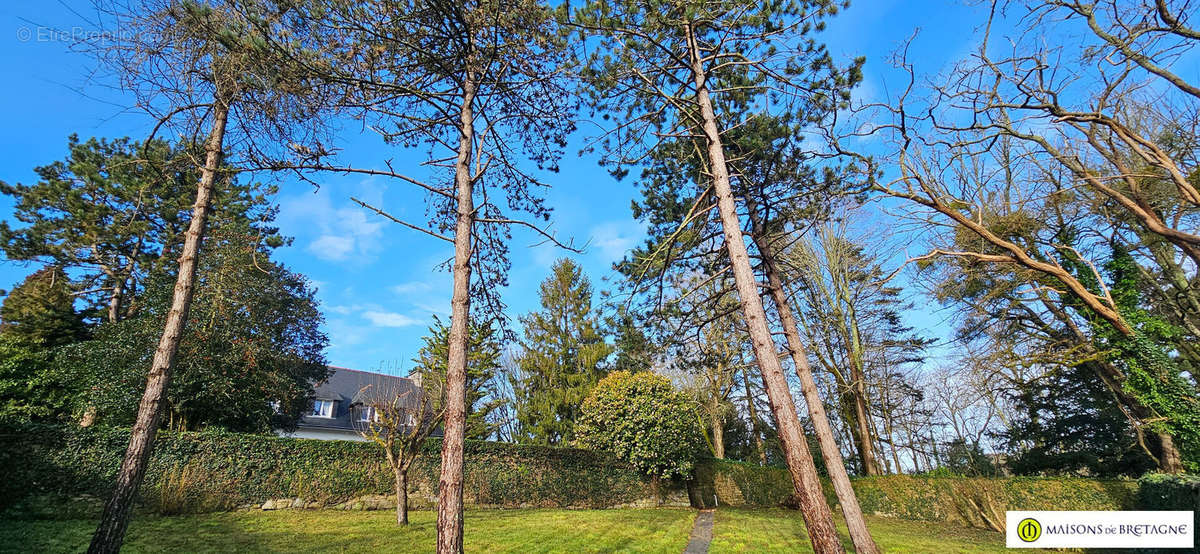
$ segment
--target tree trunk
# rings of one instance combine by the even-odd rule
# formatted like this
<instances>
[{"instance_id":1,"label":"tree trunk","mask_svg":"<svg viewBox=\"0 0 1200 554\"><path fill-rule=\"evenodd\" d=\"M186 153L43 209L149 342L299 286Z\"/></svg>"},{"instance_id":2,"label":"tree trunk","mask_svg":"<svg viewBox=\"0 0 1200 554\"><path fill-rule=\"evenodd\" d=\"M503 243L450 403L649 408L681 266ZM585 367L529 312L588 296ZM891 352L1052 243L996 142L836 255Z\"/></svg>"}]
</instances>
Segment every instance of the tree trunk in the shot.
<instances>
[{"instance_id":1,"label":"tree trunk","mask_svg":"<svg viewBox=\"0 0 1200 554\"><path fill-rule=\"evenodd\" d=\"M464 84L464 93L460 118L460 140L455 169L455 183L457 198L452 306L445 391L446 391L438 501L437 534L436 551L440 554L460 554L463 550L463 463L465 432L466 366L467 362L468 321L470 314L470 283L472 248L472 233L475 216L473 201L473 181L469 167L474 139L473 108L475 82L468 76Z\"/></svg>"},{"instance_id":2,"label":"tree trunk","mask_svg":"<svg viewBox=\"0 0 1200 554\"><path fill-rule=\"evenodd\" d=\"M107 313L107 318L110 323L114 323L120 320L121 312L121 308L124 292L124 287L125 283L123 279L117 282L112 288Z\"/></svg>"},{"instance_id":3,"label":"tree trunk","mask_svg":"<svg viewBox=\"0 0 1200 554\"><path fill-rule=\"evenodd\" d=\"M710 415L710 422L712 435L714 454L717 459L725 459L725 443L723 433L723 420L716 411L717 407L714 407L714 411Z\"/></svg>"},{"instance_id":4,"label":"tree trunk","mask_svg":"<svg viewBox=\"0 0 1200 554\"><path fill-rule=\"evenodd\" d=\"M767 462L764 442L759 427L759 421L750 383L748 372L744 370L742 371L747 403L747 408L751 426L750 430L754 438L756 447L760 460L760 465L765 466Z\"/></svg>"},{"instance_id":5,"label":"tree trunk","mask_svg":"<svg viewBox=\"0 0 1200 554\"><path fill-rule=\"evenodd\" d=\"M907 433L908 437L910 453L913 461L913 473L922 473L921 466L919 462L919 455L916 444L916 441L911 431Z\"/></svg>"},{"instance_id":6,"label":"tree trunk","mask_svg":"<svg viewBox=\"0 0 1200 554\"><path fill-rule=\"evenodd\" d=\"M1173 440L1172 436L1168 433L1159 432L1156 436L1160 442L1161 452L1159 457L1160 461L1160 470L1165 473L1176 474L1180 474L1184 472L1181 455Z\"/></svg>"},{"instance_id":7,"label":"tree trunk","mask_svg":"<svg viewBox=\"0 0 1200 554\"><path fill-rule=\"evenodd\" d=\"M395 475L396 507L397 525L408 525L409 523L407 500L408 499L407 490L407 470L396 470Z\"/></svg>"},{"instance_id":8,"label":"tree trunk","mask_svg":"<svg viewBox=\"0 0 1200 554\"><path fill-rule=\"evenodd\" d=\"M197 262L217 173L220 168L223 142L229 110L229 101L218 95L213 104L213 124L207 141L205 165L202 169L188 230L179 262L179 269L171 305L158 346L155 352L126 453L119 470L112 495L104 507L100 523L89 547L89 553L115 553L120 550L131 513L134 498L143 478L161 419L161 414L178 348L186 322L194 290Z\"/></svg>"},{"instance_id":9,"label":"tree trunk","mask_svg":"<svg viewBox=\"0 0 1200 554\"><path fill-rule=\"evenodd\" d=\"M692 69L710 165L712 183L741 306L755 355L776 420L785 457L814 551L819 554L844 552L829 508L822 493L819 480L793 400L777 354L743 236L716 118L706 85L706 78L699 49L692 29L688 27L687 31Z\"/></svg>"},{"instance_id":10,"label":"tree trunk","mask_svg":"<svg viewBox=\"0 0 1200 554\"><path fill-rule=\"evenodd\" d=\"M855 426L862 466L865 475L875 475L879 473L875 457L871 432L868 420L868 413L865 403L865 392L862 386L863 381L861 371L855 371L853 375L853 387L851 395L853 402Z\"/></svg>"},{"instance_id":11,"label":"tree trunk","mask_svg":"<svg viewBox=\"0 0 1200 554\"><path fill-rule=\"evenodd\" d=\"M878 475L879 471L874 449L873 434L870 424L870 412L867 404L862 341L853 300L846 284L837 287L839 297L846 306L850 345L849 359L851 374L850 393L853 400L854 417L859 443L859 451L865 475Z\"/></svg>"},{"instance_id":12,"label":"tree trunk","mask_svg":"<svg viewBox=\"0 0 1200 554\"><path fill-rule=\"evenodd\" d=\"M142 246L140 239L126 265L119 275L115 272L111 272L110 276L114 281L109 302L108 311L108 322L113 323L118 322L123 316L121 308L124 301L135 266L135 262L140 255Z\"/></svg>"},{"instance_id":13,"label":"tree trunk","mask_svg":"<svg viewBox=\"0 0 1200 554\"><path fill-rule=\"evenodd\" d=\"M748 194L747 203L753 229L752 238L759 251L768 280L768 288L777 310L806 403L811 421L832 483L856 551L861 554L876 554L880 552L867 527L853 489L815 382L796 320L793 315L786 291L775 261L774 252L764 235L766 230L756 213L756 207Z\"/></svg>"}]
</instances>

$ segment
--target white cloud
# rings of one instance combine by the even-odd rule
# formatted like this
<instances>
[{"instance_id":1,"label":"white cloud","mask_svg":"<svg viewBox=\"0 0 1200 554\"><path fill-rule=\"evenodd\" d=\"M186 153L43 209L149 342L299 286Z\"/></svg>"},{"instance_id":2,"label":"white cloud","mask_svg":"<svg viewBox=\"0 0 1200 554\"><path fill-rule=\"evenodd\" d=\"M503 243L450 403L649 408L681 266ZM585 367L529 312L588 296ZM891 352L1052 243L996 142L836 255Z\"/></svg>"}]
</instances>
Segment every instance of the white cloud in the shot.
<instances>
[{"instance_id":1,"label":"white cloud","mask_svg":"<svg viewBox=\"0 0 1200 554\"><path fill-rule=\"evenodd\" d=\"M329 235L323 235L312 242L306 249L320 258L331 261L342 261L355 251L355 242L354 237Z\"/></svg>"},{"instance_id":2,"label":"white cloud","mask_svg":"<svg viewBox=\"0 0 1200 554\"><path fill-rule=\"evenodd\" d=\"M330 199L331 193L320 192L313 194L303 194L283 199L280 203L279 225L287 232L296 235L300 242L313 237L305 249L318 258L329 261L368 260L379 250L384 222L378 218L372 218L360 207L348 205L336 208Z\"/></svg>"},{"instance_id":3,"label":"white cloud","mask_svg":"<svg viewBox=\"0 0 1200 554\"><path fill-rule=\"evenodd\" d=\"M363 317L378 327L404 327L423 324L423 322L419 320L399 313L383 311L372 310L362 313Z\"/></svg>"},{"instance_id":4,"label":"white cloud","mask_svg":"<svg viewBox=\"0 0 1200 554\"><path fill-rule=\"evenodd\" d=\"M614 221L599 224L593 227L590 232L591 241L589 246L608 262L615 262L624 257L628 251L640 242L645 233L645 228L643 223L636 221Z\"/></svg>"},{"instance_id":5,"label":"white cloud","mask_svg":"<svg viewBox=\"0 0 1200 554\"><path fill-rule=\"evenodd\" d=\"M451 313L448 306L436 306L432 304L418 302L414 304L417 308L433 314L444 316L449 316Z\"/></svg>"},{"instance_id":6,"label":"white cloud","mask_svg":"<svg viewBox=\"0 0 1200 554\"><path fill-rule=\"evenodd\" d=\"M328 335L330 339L330 348L348 347L366 343L368 327L352 324L340 319L332 319L327 322Z\"/></svg>"},{"instance_id":7,"label":"white cloud","mask_svg":"<svg viewBox=\"0 0 1200 554\"><path fill-rule=\"evenodd\" d=\"M359 311L359 307L357 306L335 305L337 306L329 306L325 308L325 311L334 313L342 315L347 315L355 311Z\"/></svg>"},{"instance_id":8,"label":"white cloud","mask_svg":"<svg viewBox=\"0 0 1200 554\"><path fill-rule=\"evenodd\" d=\"M412 281L393 286L390 290L399 295L406 295L430 292L434 287L428 283L417 281Z\"/></svg>"}]
</instances>

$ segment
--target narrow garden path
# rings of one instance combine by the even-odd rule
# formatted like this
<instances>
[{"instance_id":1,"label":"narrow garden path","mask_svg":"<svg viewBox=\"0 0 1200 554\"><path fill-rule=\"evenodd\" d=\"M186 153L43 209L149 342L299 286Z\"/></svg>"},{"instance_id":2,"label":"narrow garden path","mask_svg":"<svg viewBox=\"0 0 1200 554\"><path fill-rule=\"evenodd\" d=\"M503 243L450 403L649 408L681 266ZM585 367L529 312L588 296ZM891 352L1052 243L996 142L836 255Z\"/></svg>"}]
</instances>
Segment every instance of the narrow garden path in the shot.
<instances>
[{"instance_id":1,"label":"narrow garden path","mask_svg":"<svg viewBox=\"0 0 1200 554\"><path fill-rule=\"evenodd\" d=\"M701 510L696 516L693 529L691 533L689 542L683 554L707 554L711 542L713 538L713 527L715 510Z\"/></svg>"}]
</instances>

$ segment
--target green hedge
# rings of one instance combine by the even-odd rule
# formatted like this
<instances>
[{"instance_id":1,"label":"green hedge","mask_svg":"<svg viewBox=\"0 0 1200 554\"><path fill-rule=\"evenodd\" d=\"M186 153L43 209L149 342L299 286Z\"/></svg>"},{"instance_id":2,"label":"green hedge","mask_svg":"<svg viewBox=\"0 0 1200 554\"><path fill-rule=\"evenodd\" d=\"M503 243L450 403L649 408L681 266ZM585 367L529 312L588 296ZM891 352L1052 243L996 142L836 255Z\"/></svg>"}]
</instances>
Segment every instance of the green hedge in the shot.
<instances>
[{"instance_id":1,"label":"green hedge","mask_svg":"<svg viewBox=\"0 0 1200 554\"><path fill-rule=\"evenodd\" d=\"M377 446L362 442L309 440L217 432L189 433L161 432L140 495L145 507L165 514L230 509L278 498L297 498L328 507L362 496L392 494L392 477ZM915 520L958 522L982 528L1002 526L1005 509L1057 510L1200 509L1200 477L1149 476L1138 482L1050 478L995 479L898 475L855 479L853 485L865 513ZM469 505L500 507L605 507L626 504L651 504L678 490L677 482L656 488L649 479L605 453L582 450L467 441L464 498ZM38 501L86 496L101 498L107 495L129 437L128 429L36 425L0 426L0 465L6 472L0 483L0 510L17 507L13 514L70 513L79 503L52 500L39 511ZM698 462L687 492L694 507L788 505L793 490L787 469L733 461L711 459ZM436 495L440 442L431 440L412 469L410 498L417 507L430 505ZM837 503L827 483L823 489L832 506Z\"/></svg>"},{"instance_id":2,"label":"green hedge","mask_svg":"<svg viewBox=\"0 0 1200 554\"><path fill-rule=\"evenodd\" d=\"M771 507L787 504L793 493L790 475L786 469L743 462L720 459L705 459L696 464L695 477L691 485L692 504L701 507L728 506L742 506Z\"/></svg>"},{"instance_id":3,"label":"green hedge","mask_svg":"<svg viewBox=\"0 0 1200 554\"><path fill-rule=\"evenodd\" d=\"M276 498L300 498L323 505L333 505L359 496L392 494L392 476L377 445L362 442L309 440L218 432L186 433L160 432L140 495L143 503L163 513L228 509ZM466 449L464 501L474 505L508 507L601 507L644 501L656 492L648 479L607 454L575 449L525 446L468 440ZM0 467L8 468L4 479L0 479L0 510L37 496L107 495L128 441L129 429L25 425L0 427ZM426 444L410 475L412 500L418 505L435 497L441 443L435 439Z\"/></svg>"},{"instance_id":4,"label":"green hedge","mask_svg":"<svg viewBox=\"0 0 1200 554\"><path fill-rule=\"evenodd\" d=\"M1005 511L1011 509L1042 510L1109 510L1132 509L1137 505L1137 483L1132 481L1113 481L1066 478L1005 478L925 477L893 475L853 479L853 485L863 512L911 520L934 521L950 521L983 528L1003 528ZM693 505L710 507L715 504L726 506L776 506L789 504L792 493L792 485L787 469L725 460L706 460L697 465L696 479L692 486ZM832 507L838 502L828 482L823 482L823 491Z\"/></svg>"},{"instance_id":5,"label":"green hedge","mask_svg":"<svg viewBox=\"0 0 1200 554\"><path fill-rule=\"evenodd\" d=\"M1194 511L1194 525L1200 525L1200 476L1194 475L1182 475L1148 474L1139 480L1137 505L1138 509L1145 510Z\"/></svg>"},{"instance_id":6,"label":"green hedge","mask_svg":"<svg viewBox=\"0 0 1200 554\"><path fill-rule=\"evenodd\" d=\"M1136 503L1137 483L1132 481L1102 480L1075 478L1046 478L1024 477L1001 478L928 477L893 475L854 479L853 485L863 511L872 514L922 521L951 521L982 528L1003 529L1006 510L1115 510L1132 509Z\"/></svg>"}]
</instances>

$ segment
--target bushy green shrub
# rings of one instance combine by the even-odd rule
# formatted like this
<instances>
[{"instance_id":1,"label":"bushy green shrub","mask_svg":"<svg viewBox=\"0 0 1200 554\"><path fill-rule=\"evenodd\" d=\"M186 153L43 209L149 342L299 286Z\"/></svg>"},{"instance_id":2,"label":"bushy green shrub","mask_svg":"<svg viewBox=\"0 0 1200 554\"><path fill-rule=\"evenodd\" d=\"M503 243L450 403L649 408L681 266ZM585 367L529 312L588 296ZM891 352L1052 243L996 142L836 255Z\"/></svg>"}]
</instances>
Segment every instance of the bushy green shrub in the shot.
<instances>
[{"instance_id":1,"label":"bushy green shrub","mask_svg":"<svg viewBox=\"0 0 1200 554\"><path fill-rule=\"evenodd\" d=\"M649 475L661 478L683 477L691 474L696 456L701 451L701 433L695 411L687 396L674 388L667 378L650 372L632 373L617 370L598 382L582 406L580 418L576 423L577 444L584 448L610 452Z\"/></svg>"}]
</instances>

